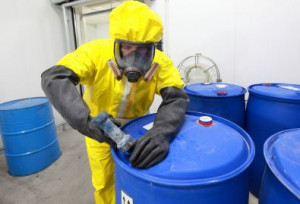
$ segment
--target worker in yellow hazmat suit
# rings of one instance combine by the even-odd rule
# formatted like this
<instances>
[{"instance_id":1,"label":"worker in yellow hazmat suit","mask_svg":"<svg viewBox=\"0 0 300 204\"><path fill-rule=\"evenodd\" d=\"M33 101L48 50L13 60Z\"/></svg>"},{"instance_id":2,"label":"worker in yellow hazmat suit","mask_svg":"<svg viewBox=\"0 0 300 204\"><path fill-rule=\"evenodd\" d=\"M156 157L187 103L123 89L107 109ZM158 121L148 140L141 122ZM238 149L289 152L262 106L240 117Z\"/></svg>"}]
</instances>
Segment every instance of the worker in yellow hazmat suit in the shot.
<instances>
[{"instance_id":1,"label":"worker in yellow hazmat suit","mask_svg":"<svg viewBox=\"0 0 300 204\"><path fill-rule=\"evenodd\" d=\"M114 163L110 154L110 147L115 145L113 141L104 135L103 131L91 124L91 119L101 111L105 111L110 114L113 120L124 122L146 114L153 101L155 94L161 95L163 100L157 112L153 127L137 141L130 158L131 165L136 168L147 168L156 164L165 158L169 149L169 144L182 124L188 101L187 97L182 90L183 85L179 73L170 60L165 54L155 48L155 43L161 40L163 28L160 17L144 4L136 1L126 1L112 11L110 15L110 34L112 39L101 39L86 43L73 52L66 55L54 66L42 73L42 87L46 95L54 106L71 126L86 136L86 144L89 161L92 173L92 182L95 189L95 202L103 204L115 204ZM75 86L79 84L87 86L83 98L78 93Z\"/></svg>"}]
</instances>

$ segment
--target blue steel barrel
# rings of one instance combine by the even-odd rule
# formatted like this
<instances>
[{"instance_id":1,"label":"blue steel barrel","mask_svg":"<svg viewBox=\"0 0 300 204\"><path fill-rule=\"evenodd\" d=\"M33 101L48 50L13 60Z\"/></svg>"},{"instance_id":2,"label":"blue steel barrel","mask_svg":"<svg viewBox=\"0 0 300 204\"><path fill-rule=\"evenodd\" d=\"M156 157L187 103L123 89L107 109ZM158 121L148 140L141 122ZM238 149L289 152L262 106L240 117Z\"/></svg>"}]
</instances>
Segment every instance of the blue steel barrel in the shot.
<instances>
[{"instance_id":1,"label":"blue steel barrel","mask_svg":"<svg viewBox=\"0 0 300 204\"><path fill-rule=\"evenodd\" d=\"M46 97L35 97L34 98L30 98L11 101L0 104L0 135L1 133L4 147L4 151L9 173L14 176L23 176L35 173L47 167L60 157L61 154L51 106Z\"/></svg>"},{"instance_id":2,"label":"blue steel barrel","mask_svg":"<svg viewBox=\"0 0 300 204\"><path fill-rule=\"evenodd\" d=\"M256 147L256 154L253 162L250 168L251 185L250 189L253 194L258 197L259 195L263 172L264 171L265 163L263 156L263 146L268 137L283 130L288 129L296 128L300 127L300 85L277 83L266 83L264 84L256 84L249 86L248 90L250 94L246 110L246 130L252 138Z\"/></svg>"},{"instance_id":3,"label":"blue steel barrel","mask_svg":"<svg viewBox=\"0 0 300 204\"><path fill-rule=\"evenodd\" d=\"M110 150L115 161L116 203L119 204L123 203L164 204L180 204L184 203L193 204L218 204L222 203L241 204L248 204L249 186L248 173L247 169L254 157L255 147L249 135L241 128L235 124L220 117L204 113L194 112L187 112L184 122L179 132L175 138L171 143L169 153L163 161L147 169L138 169L131 166L129 160L129 155L115 150ZM155 118L156 114L150 114L132 121L128 123L122 128L126 134L130 134L137 139L147 132Z\"/></svg>"},{"instance_id":4,"label":"blue steel barrel","mask_svg":"<svg viewBox=\"0 0 300 204\"><path fill-rule=\"evenodd\" d=\"M272 136L265 142L264 147L264 155L267 165L264 173L262 185L261 189L260 194L259 204L281 204L285 203L292 204L300 204L300 128L296 129L292 129L283 131L276 134Z\"/></svg>"},{"instance_id":5,"label":"blue steel barrel","mask_svg":"<svg viewBox=\"0 0 300 204\"><path fill-rule=\"evenodd\" d=\"M184 89L188 96L190 101L187 110L192 111L203 112L213 114L227 119L237 124L241 127L244 127L245 119L245 103L244 96L246 92L245 88L236 85L225 83L198 83L185 86Z\"/></svg>"}]
</instances>

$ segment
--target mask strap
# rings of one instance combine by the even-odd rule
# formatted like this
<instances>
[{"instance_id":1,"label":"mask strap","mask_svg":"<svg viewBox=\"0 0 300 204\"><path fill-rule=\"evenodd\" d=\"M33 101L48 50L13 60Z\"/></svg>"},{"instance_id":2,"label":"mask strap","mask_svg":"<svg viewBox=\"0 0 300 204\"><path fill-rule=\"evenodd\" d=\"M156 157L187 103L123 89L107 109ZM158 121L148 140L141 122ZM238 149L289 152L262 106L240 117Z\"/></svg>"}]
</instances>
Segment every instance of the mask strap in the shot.
<instances>
[{"instance_id":1,"label":"mask strap","mask_svg":"<svg viewBox=\"0 0 300 204\"><path fill-rule=\"evenodd\" d=\"M146 72L144 76L144 80L147 82L151 80L156 71L159 67L159 64L157 63L153 63L150 69Z\"/></svg>"},{"instance_id":2,"label":"mask strap","mask_svg":"<svg viewBox=\"0 0 300 204\"><path fill-rule=\"evenodd\" d=\"M122 74L121 72L117 67L112 59L108 60L107 62L114 75L117 80L120 80L122 78Z\"/></svg>"}]
</instances>

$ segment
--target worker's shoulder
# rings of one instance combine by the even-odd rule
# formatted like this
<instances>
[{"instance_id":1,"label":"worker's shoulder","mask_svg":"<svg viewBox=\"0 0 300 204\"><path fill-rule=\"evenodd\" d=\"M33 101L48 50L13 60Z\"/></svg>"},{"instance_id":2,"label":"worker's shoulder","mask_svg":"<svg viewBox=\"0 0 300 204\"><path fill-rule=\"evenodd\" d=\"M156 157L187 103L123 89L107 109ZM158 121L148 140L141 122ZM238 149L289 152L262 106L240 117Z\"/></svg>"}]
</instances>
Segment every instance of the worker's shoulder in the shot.
<instances>
[{"instance_id":1,"label":"worker's shoulder","mask_svg":"<svg viewBox=\"0 0 300 204\"><path fill-rule=\"evenodd\" d=\"M153 61L155 62L162 63L160 62L165 62L172 61L168 55L161 51L157 49L155 51L155 56Z\"/></svg>"},{"instance_id":2,"label":"worker's shoulder","mask_svg":"<svg viewBox=\"0 0 300 204\"><path fill-rule=\"evenodd\" d=\"M113 39L97 39L95 40L94 40L87 42L82 45L84 47L94 48L96 49L107 48L112 47L114 43Z\"/></svg>"}]
</instances>

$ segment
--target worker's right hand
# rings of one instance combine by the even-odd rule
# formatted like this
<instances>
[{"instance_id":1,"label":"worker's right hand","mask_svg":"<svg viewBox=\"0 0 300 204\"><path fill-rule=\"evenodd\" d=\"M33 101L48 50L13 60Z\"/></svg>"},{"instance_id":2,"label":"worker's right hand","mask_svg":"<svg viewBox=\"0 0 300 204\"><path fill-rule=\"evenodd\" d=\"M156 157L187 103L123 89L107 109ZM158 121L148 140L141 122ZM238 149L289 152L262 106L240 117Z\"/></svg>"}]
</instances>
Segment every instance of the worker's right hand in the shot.
<instances>
[{"instance_id":1,"label":"worker's right hand","mask_svg":"<svg viewBox=\"0 0 300 204\"><path fill-rule=\"evenodd\" d=\"M112 147L116 147L116 143L111 139L109 137L105 136L105 133L99 127L95 126L91 123L92 118L88 120L87 129L84 131L86 131L85 135L89 137L98 141L99 142L105 142L112 146Z\"/></svg>"},{"instance_id":2,"label":"worker's right hand","mask_svg":"<svg viewBox=\"0 0 300 204\"><path fill-rule=\"evenodd\" d=\"M109 144L113 147L116 148L116 143L109 137L105 135L104 131L100 128L92 124L92 122L91 122L93 118L92 118L90 119L89 120L88 126L89 128L89 133L86 135L91 135L91 138L95 139L100 142L105 142ZM117 126L119 127L121 126L121 122L113 117L112 115L109 115L109 119Z\"/></svg>"},{"instance_id":3,"label":"worker's right hand","mask_svg":"<svg viewBox=\"0 0 300 204\"><path fill-rule=\"evenodd\" d=\"M115 118L110 114L109 113L109 118L117 127L121 127L122 125L122 124L119 120Z\"/></svg>"}]
</instances>

